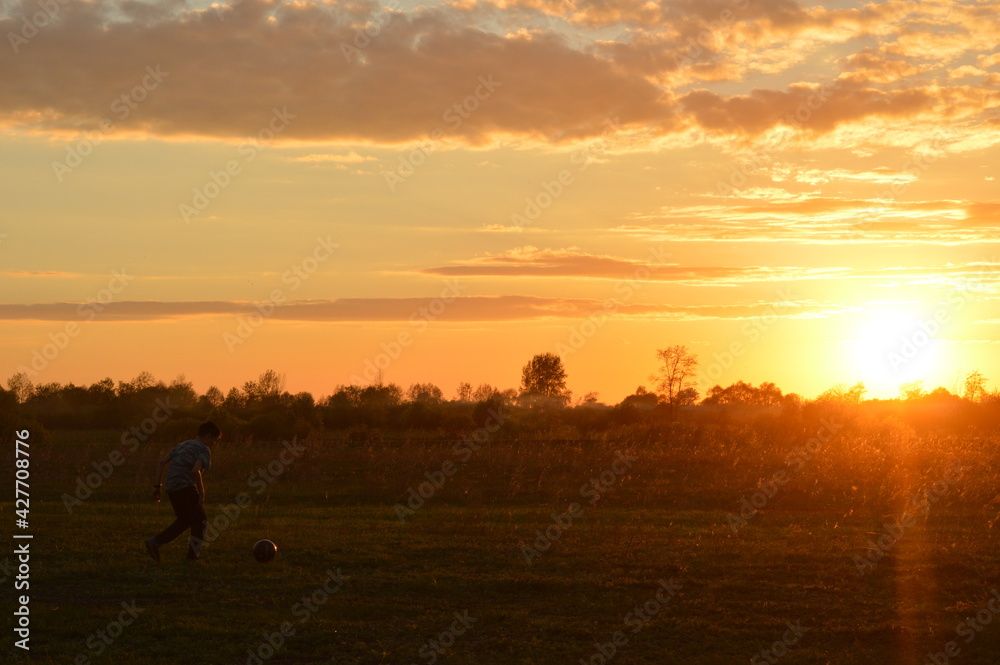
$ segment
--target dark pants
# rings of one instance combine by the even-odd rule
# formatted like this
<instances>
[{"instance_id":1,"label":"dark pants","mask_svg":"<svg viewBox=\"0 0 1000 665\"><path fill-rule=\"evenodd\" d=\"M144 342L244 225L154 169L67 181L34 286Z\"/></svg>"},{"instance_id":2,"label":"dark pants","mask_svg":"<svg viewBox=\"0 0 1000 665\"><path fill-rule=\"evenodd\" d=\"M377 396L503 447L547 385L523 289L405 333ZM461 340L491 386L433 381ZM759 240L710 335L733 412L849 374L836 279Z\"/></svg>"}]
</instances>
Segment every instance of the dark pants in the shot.
<instances>
[{"instance_id":1,"label":"dark pants","mask_svg":"<svg viewBox=\"0 0 1000 665\"><path fill-rule=\"evenodd\" d=\"M191 532L188 558L195 558L199 556L201 545L204 539L207 523L207 518L198 493L194 485L190 485L180 490L167 493L176 516L175 521L163 531L154 537L155 542L160 545L167 544L190 528Z\"/></svg>"}]
</instances>

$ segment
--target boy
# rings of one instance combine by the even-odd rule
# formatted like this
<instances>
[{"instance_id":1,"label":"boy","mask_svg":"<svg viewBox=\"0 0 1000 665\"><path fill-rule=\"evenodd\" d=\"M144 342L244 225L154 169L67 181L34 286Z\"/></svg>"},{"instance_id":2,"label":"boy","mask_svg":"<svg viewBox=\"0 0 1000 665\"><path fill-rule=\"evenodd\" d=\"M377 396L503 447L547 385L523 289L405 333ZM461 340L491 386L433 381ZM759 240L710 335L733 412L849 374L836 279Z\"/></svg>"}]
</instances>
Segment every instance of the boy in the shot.
<instances>
[{"instance_id":1,"label":"boy","mask_svg":"<svg viewBox=\"0 0 1000 665\"><path fill-rule=\"evenodd\" d=\"M203 508L205 493L202 471L211 468L211 448L221 437L221 432L216 424L209 421L199 425L197 438L182 442L165 455L158 463L153 493L153 499L159 503L164 473L169 465L166 480L166 491L176 516L175 521L161 533L145 541L147 551L155 561L160 562L159 548L173 540L187 529L191 530L187 561L198 561L207 525L207 518Z\"/></svg>"}]
</instances>

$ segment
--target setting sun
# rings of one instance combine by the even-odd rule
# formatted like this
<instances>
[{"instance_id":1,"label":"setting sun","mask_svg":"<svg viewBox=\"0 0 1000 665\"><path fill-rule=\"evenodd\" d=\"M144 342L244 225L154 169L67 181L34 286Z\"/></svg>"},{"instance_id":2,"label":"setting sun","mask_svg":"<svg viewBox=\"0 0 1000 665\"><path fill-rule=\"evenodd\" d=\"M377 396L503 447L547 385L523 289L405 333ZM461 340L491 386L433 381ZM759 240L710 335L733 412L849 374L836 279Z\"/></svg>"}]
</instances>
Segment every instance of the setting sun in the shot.
<instances>
[{"instance_id":1,"label":"setting sun","mask_svg":"<svg viewBox=\"0 0 1000 665\"><path fill-rule=\"evenodd\" d=\"M943 354L941 340L931 333L934 329L916 308L893 307L874 312L858 330L856 339L851 341L855 351L853 371L858 380L864 383L871 397L897 397L901 384L922 380L926 386L932 386L943 377Z\"/></svg>"}]
</instances>

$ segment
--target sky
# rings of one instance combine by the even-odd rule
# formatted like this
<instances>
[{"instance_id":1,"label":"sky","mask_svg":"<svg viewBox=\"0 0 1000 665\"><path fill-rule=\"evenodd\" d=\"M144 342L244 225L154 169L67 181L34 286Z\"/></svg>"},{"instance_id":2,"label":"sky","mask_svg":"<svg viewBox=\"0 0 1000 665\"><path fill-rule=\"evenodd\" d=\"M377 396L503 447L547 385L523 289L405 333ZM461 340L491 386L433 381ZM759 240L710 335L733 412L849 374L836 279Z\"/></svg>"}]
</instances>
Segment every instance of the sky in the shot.
<instances>
[{"instance_id":1,"label":"sky","mask_svg":"<svg viewBox=\"0 0 1000 665\"><path fill-rule=\"evenodd\" d=\"M700 359L697 387L768 381L809 398L837 384L865 383L870 397L893 397L907 381L957 391L969 371L1000 377L998 292L1000 209L1000 2L977 0L800 3L789 0L461 0L440 3L235 0L230 3L49 0L40 4L7 0L0 10L0 381L24 370L35 384L127 380L145 370L168 382L182 373L201 392L214 385L226 390L273 368L286 376L286 389L324 396L347 384L432 382L452 398L460 382L516 388L525 362L538 352L560 354L576 399L592 391L609 404L652 382L657 349L683 344Z\"/></svg>"}]
</instances>

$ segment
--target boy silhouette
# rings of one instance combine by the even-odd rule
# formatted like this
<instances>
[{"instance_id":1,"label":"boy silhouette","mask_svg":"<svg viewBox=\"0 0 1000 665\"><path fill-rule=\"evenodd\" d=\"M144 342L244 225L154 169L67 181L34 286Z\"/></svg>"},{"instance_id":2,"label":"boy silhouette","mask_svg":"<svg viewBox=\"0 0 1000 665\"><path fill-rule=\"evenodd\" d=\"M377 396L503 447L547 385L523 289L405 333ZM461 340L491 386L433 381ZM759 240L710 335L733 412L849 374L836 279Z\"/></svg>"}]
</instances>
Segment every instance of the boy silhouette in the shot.
<instances>
[{"instance_id":1,"label":"boy silhouette","mask_svg":"<svg viewBox=\"0 0 1000 665\"><path fill-rule=\"evenodd\" d=\"M203 507L205 494L202 471L211 467L211 448L221 437L221 431L215 423L209 421L199 425L197 438L180 443L165 455L158 463L153 493L153 500L160 502L161 490L164 486L163 477L166 471L165 489L176 516L175 521L159 534L145 541L147 551L155 561L160 562L159 548L173 540L187 530L191 529L187 561L198 561L207 525L207 518Z\"/></svg>"}]
</instances>

